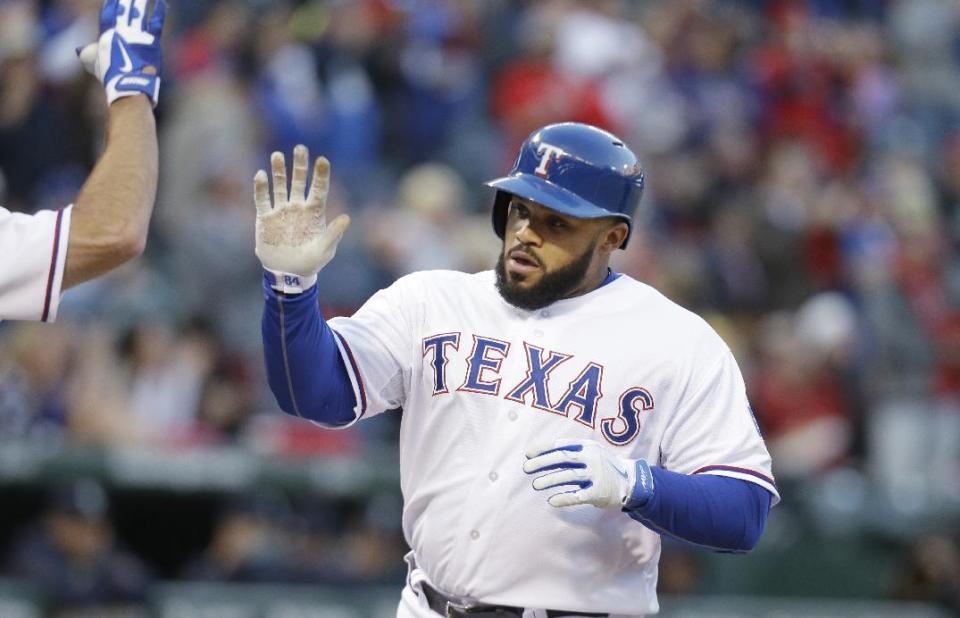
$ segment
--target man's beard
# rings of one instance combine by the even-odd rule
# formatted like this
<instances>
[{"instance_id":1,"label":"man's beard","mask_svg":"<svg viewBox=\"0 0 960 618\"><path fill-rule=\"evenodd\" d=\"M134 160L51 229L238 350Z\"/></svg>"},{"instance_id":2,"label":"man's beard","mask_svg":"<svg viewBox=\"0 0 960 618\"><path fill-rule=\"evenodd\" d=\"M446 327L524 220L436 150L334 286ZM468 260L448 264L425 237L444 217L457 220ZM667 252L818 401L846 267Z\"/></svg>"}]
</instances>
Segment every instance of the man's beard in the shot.
<instances>
[{"instance_id":1,"label":"man's beard","mask_svg":"<svg viewBox=\"0 0 960 618\"><path fill-rule=\"evenodd\" d=\"M525 289L518 284L521 279L514 274L506 273L506 251L501 250L496 267L496 284L499 292L506 302L521 309L530 310L540 309L566 297L583 282L588 272L596 245L596 240L584 253L568 265L553 272L544 274L539 281L532 287Z\"/></svg>"}]
</instances>

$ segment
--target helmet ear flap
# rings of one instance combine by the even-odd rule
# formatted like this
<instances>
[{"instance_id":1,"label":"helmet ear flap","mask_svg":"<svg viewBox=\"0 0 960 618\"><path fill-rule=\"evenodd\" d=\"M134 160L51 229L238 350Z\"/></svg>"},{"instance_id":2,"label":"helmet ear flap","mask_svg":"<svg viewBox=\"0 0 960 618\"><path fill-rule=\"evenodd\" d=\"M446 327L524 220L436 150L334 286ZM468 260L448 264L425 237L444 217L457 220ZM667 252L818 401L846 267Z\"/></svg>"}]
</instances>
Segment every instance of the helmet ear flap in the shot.
<instances>
[{"instance_id":1,"label":"helmet ear flap","mask_svg":"<svg viewBox=\"0 0 960 618\"><path fill-rule=\"evenodd\" d=\"M505 230L509 204L513 196L509 193L497 190L492 213L492 221L495 232L499 238L503 239L505 236Z\"/></svg>"}]
</instances>

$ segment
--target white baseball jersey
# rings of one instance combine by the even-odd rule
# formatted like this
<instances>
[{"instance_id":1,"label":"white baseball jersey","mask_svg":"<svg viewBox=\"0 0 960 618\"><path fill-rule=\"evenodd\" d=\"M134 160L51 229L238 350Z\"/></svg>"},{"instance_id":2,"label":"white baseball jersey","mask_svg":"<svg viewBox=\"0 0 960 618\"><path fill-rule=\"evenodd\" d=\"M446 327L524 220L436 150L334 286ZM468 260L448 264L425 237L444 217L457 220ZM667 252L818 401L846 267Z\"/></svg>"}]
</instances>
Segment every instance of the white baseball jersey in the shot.
<instances>
[{"instance_id":1,"label":"white baseball jersey","mask_svg":"<svg viewBox=\"0 0 960 618\"><path fill-rule=\"evenodd\" d=\"M448 594L481 603L637 615L658 611L656 589L660 536L622 513L586 505L559 509L550 506L522 469L526 447L535 440L565 437L597 440L625 458L640 458L678 473L723 475L758 483L779 499L771 474L771 461L750 410L741 373L728 347L701 318L673 303L652 288L625 275L583 296L562 300L538 311L521 310L506 303L496 289L493 271L470 275L446 270L411 274L373 296L353 317L330 320L357 393L357 419L402 407L400 463L404 535L429 583Z\"/></svg>"},{"instance_id":2,"label":"white baseball jersey","mask_svg":"<svg viewBox=\"0 0 960 618\"><path fill-rule=\"evenodd\" d=\"M57 315L66 258L72 206L56 211L41 211L33 215L14 213L0 207L0 320L6 319L42 321L54 321Z\"/></svg>"}]
</instances>

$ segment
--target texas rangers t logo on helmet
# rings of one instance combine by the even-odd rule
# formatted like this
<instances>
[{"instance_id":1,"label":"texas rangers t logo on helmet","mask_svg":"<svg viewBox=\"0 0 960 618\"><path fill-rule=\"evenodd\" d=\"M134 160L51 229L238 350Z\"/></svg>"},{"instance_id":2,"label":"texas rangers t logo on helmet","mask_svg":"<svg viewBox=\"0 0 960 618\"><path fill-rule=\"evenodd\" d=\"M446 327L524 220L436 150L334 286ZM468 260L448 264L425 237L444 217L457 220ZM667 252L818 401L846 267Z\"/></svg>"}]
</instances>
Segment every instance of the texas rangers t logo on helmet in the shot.
<instances>
[{"instance_id":1,"label":"texas rangers t logo on helmet","mask_svg":"<svg viewBox=\"0 0 960 618\"><path fill-rule=\"evenodd\" d=\"M547 169L552 159L558 159L565 154L561 148L545 143L541 143L537 150L537 154L541 156L540 164L535 170L535 174L545 177L547 176Z\"/></svg>"}]
</instances>

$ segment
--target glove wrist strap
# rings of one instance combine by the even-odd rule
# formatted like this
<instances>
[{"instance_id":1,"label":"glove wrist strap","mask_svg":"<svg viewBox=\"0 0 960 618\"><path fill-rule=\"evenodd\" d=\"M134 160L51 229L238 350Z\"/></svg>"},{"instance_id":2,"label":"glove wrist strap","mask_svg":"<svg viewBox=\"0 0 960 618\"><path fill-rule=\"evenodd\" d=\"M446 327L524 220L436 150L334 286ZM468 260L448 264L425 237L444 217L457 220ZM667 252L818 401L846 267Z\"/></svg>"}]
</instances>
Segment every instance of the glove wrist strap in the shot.
<instances>
[{"instance_id":1,"label":"glove wrist strap","mask_svg":"<svg viewBox=\"0 0 960 618\"><path fill-rule=\"evenodd\" d=\"M624 509L629 510L646 505L653 496L654 492L654 479L649 464L643 459L639 459L633 462L635 474L634 482L631 490L625 498L623 505Z\"/></svg>"},{"instance_id":2,"label":"glove wrist strap","mask_svg":"<svg viewBox=\"0 0 960 618\"><path fill-rule=\"evenodd\" d=\"M317 281L317 275L303 276L292 273L277 271L265 268L264 271L271 288L279 292L286 294L300 294L314 286Z\"/></svg>"},{"instance_id":3,"label":"glove wrist strap","mask_svg":"<svg viewBox=\"0 0 960 618\"><path fill-rule=\"evenodd\" d=\"M158 102L160 83L160 77L156 75L130 74L126 74L114 79L107 88L107 94L108 104L112 104L116 99L143 94L147 96L155 108Z\"/></svg>"}]
</instances>

